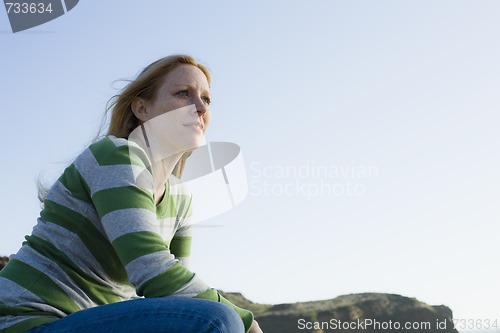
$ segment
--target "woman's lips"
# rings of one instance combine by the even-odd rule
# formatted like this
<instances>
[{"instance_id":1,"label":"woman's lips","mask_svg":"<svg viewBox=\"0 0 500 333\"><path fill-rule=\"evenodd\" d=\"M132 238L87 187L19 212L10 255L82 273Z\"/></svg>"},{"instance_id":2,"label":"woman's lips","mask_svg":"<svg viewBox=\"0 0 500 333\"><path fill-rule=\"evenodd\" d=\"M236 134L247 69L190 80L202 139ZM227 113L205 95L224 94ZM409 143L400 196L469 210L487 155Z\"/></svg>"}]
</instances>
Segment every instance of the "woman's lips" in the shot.
<instances>
[{"instance_id":1,"label":"woman's lips","mask_svg":"<svg viewBox=\"0 0 500 333\"><path fill-rule=\"evenodd\" d=\"M203 125L199 122L193 122L185 124L184 125L184 126L192 128L199 133L203 133Z\"/></svg>"}]
</instances>

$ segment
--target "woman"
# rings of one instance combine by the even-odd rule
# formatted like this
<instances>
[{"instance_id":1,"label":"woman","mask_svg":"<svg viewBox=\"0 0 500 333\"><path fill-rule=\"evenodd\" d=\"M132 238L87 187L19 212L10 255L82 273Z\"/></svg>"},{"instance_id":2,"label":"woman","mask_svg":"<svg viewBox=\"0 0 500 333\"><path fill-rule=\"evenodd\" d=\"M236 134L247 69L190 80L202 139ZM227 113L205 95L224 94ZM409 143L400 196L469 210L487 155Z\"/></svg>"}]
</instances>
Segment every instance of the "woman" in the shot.
<instances>
[{"instance_id":1,"label":"woman","mask_svg":"<svg viewBox=\"0 0 500 333\"><path fill-rule=\"evenodd\" d=\"M203 135L210 121L210 73L190 56L167 56L149 65L114 98L108 136L91 145L67 168L45 196L44 207L33 231L0 274L0 332L47 332L156 332L262 332L249 311L236 307L208 286L187 268L191 237L189 222L191 213L191 195L173 183L180 176L189 151L203 143Z\"/></svg>"}]
</instances>

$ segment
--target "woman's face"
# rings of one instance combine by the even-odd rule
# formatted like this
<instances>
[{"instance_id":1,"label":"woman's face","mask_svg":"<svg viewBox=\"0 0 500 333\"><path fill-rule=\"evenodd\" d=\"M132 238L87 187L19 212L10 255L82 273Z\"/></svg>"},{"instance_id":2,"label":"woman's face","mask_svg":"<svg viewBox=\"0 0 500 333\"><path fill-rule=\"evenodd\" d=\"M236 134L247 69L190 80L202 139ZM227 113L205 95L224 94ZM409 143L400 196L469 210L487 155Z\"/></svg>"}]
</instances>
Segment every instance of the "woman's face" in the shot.
<instances>
[{"instance_id":1,"label":"woman's face","mask_svg":"<svg viewBox=\"0 0 500 333\"><path fill-rule=\"evenodd\" d=\"M210 100L210 90L206 75L197 67L192 65L184 64L178 66L166 75L162 84L157 91L155 99L146 103L146 107L148 111L149 120L159 115L190 105L195 105L198 114L198 118L202 125L202 129L206 128L210 120L209 108Z\"/></svg>"},{"instance_id":2,"label":"woman's face","mask_svg":"<svg viewBox=\"0 0 500 333\"><path fill-rule=\"evenodd\" d=\"M154 134L162 146L168 146L169 150L174 149L172 153L184 152L204 144L204 133L210 121L209 105L210 101L210 88L205 74L196 66L184 64L178 66L166 75L156 94L155 98L149 101L141 99L136 102L134 114L145 124L147 128L153 129ZM166 157L164 152L162 156Z\"/></svg>"}]
</instances>

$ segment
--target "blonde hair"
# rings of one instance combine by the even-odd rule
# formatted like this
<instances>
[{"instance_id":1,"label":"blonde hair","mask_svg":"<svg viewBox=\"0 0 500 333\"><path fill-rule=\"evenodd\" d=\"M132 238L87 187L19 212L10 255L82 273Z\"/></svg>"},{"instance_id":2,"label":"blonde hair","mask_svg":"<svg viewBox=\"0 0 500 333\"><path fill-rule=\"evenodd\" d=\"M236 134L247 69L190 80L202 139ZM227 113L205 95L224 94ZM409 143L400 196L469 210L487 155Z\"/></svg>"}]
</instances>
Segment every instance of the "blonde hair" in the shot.
<instances>
[{"instance_id":1,"label":"blonde hair","mask_svg":"<svg viewBox=\"0 0 500 333\"><path fill-rule=\"evenodd\" d=\"M135 80L133 80L118 94L111 98L106 109L106 115L111 111L111 115L109 127L107 134L122 138L127 138L134 129L140 125L140 120L133 114L131 106L132 102L135 98L140 97L146 100L152 100L155 98L159 88L166 74L167 74L180 65L186 64L195 66L201 70L205 75L210 86L211 77L208 68L196 61L193 57L186 55L172 55L160 59L152 63L142 70ZM173 171L174 176L180 177L186 160L190 154L189 152L183 154Z\"/></svg>"}]
</instances>

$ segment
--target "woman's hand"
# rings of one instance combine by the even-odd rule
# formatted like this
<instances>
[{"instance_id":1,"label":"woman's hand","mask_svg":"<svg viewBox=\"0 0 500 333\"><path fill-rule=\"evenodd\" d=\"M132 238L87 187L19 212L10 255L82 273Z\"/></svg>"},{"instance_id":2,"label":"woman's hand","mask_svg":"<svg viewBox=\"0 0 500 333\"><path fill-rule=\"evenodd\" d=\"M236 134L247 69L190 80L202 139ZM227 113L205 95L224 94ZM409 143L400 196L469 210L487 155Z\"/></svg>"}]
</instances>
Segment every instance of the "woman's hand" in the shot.
<instances>
[{"instance_id":1,"label":"woman's hand","mask_svg":"<svg viewBox=\"0 0 500 333\"><path fill-rule=\"evenodd\" d=\"M263 332L260 328L258 322L254 320L252 325L249 331L247 332L250 333L263 333Z\"/></svg>"}]
</instances>

